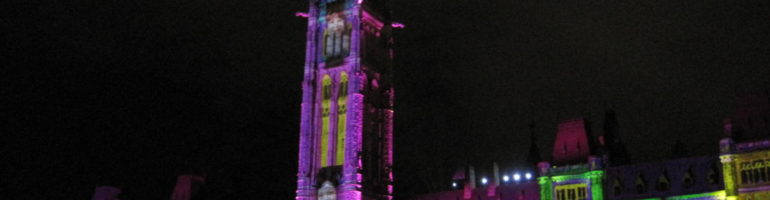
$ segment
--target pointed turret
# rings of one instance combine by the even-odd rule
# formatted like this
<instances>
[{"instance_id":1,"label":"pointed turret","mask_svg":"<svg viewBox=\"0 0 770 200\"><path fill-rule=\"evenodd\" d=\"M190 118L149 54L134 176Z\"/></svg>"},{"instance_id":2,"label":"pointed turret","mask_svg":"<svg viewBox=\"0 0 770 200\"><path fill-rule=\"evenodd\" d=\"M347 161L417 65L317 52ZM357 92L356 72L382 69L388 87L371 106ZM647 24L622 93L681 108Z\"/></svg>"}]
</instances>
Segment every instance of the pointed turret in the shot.
<instances>
[{"instance_id":1,"label":"pointed turret","mask_svg":"<svg viewBox=\"0 0 770 200\"><path fill-rule=\"evenodd\" d=\"M534 121L533 121L529 124L530 132L530 146L527 159L527 164L528 164L534 167L535 165L536 167L539 162L543 161L540 155L539 149L537 146L537 140L535 132L535 128L536 126Z\"/></svg>"}]
</instances>

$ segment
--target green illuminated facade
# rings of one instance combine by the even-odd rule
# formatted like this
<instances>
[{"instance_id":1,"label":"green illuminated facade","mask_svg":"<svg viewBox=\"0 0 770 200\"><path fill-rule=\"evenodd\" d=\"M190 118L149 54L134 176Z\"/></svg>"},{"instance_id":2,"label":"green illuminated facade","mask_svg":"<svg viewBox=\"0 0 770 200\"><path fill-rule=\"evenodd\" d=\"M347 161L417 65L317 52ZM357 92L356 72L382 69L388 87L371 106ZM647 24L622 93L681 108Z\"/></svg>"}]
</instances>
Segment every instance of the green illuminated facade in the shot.
<instances>
[{"instance_id":1,"label":"green illuminated facade","mask_svg":"<svg viewBox=\"0 0 770 200\"><path fill-rule=\"evenodd\" d=\"M713 192L708 193L692 194L676 196L666 198L666 200L682 200L703 199L716 199L721 200L726 199L724 190Z\"/></svg>"},{"instance_id":2,"label":"green illuminated facade","mask_svg":"<svg viewBox=\"0 0 770 200\"><path fill-rule=\"evenodd\" d=\"M551 167L549 163L541 162L539 166L542 176L537 179L540 186L540 200L600 200L604 199L603 185L604 171L596 167L601 166L595 163L601 160L592 157L592 163L588 164L582 164L557 167Z\"/></svg>"},{"instance_id":3,"label":"green illuminated facade","mask_svg":"<svg viewBox=\"0 0 770 200\"><path fill-rule=\"evenodd\" d=\"M720 159L722 164L725 187L725 195L727 199L748 200L770 199L770 149L770 140L763 140L751 142L735 143L731 138L725 138L720 143L720 147L721 154Z\"/></svg>"}]
</instances>

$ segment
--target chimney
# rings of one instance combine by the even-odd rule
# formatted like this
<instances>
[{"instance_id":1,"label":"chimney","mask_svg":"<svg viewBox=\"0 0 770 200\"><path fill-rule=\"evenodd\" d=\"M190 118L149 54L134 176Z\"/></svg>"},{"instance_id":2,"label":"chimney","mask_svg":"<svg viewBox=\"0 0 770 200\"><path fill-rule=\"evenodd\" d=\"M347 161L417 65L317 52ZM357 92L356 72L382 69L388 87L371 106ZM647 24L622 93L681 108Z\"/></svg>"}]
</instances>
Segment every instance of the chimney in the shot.
<instances>
[{"instance_id":1,"label":"chimney","mask_svg":"<svg viewBox=\"0 0 770 200\"><path fill-rule=\"evenodd\" d=\"M487 196L492 197L496 196L496 189L499 184L500 177L499 174L499 168L496 162L493 162L493 179L490 184L487 188Z\"/></svg>"},{"instance_id":2,"label":"chimney","mask_svg":"<svg viewBox=\"0 0 770 200\"><path fill-rule=\"evenodd\" d=\"M500 183L499 168L497 163L495 162L493 162L493 174L494 178L493 183L495 185L499 185Z\"/></svg>"},{"instance_id":3,"label":"chimney","mask_svg":"<svg viewBox=\"0 0 770 200\"><path fill-rule=\"evenodd\" d=\"M177 183L171 196L171 200L190 200L196 195L200 188L205 182L205 178L197 175L182 175L178 176Z\"/></svg>"},{"instance_id":4,"label":"chimney","mask_svg":"<svg viewBox=\"0 0 770 200\"><path fill-rule=\"evenodd\" d=\"M118 188L110 186L100 186L95 188L95 191L92 200L118 200L118 195L120 194L121 190Z\"/></svg>"},{"instance_id":5,"label":"chimney","mask_svg":"<svg viewBox=\"0 0 770 200\"><path fill-rule=\"evenodd\" d=\"M469 166L468 173L468 177L467 182L464 187L463 196L464 199L471 199L473 194L473 191L476 187L476 181L475 172L473 166Z\"/></svg>"},{"instance_id":6,"label":"chimney","mask_svg":"<svg viewBox=\"0 0 770 200\"><path fill-rule=\"evenodd\" d=\"M729 118L725 118L723 121L723 131L726 137L733 137L732 120Z\"/></svg>"}]
</instances>

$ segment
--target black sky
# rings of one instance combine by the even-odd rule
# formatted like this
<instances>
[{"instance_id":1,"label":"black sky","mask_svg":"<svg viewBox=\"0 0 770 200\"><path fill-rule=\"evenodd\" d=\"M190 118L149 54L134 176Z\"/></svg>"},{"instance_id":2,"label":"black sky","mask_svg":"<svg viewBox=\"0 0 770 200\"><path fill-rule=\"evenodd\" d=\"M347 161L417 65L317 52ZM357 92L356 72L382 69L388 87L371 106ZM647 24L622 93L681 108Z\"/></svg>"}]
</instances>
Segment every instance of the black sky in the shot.
<instances>
[{"instance_id":1,"label":"black sky","mask_svg":"<svg viewBox=\"0 0 770 200\"><path fill-rule=\"evenodd\" d=\"M300 92L307 20L293 16L294 12L308 10L306 1L243 0L225 1L25 1L13 0L0 3L0 22L2 70L0 95L2 100L2 192L1 196L17 194L26 196L7 199L88 199L98 184L120 185L127 199L168 199L177 174L205 172L209 178L209 199L237 196L244 199L291 199L295 188ZM558 2L493 0L485 1L393 0L393 17L407 27L396 32L396 153L396 197L426 192L448 180L452 169L463 163L485 168L494 160L511 165L526 158L529 138L528 122L537 120L538 145L547 159L558 121L580 116L591 119L598 136L604 110L613 107L617 110L621 133L634 161L641 162L665 159L674 140L683 140L693 155L716 154L721 119L732 114L735 90L770 88L770 7L765 1L588 1Z\"/></svg>"}]
</instances>

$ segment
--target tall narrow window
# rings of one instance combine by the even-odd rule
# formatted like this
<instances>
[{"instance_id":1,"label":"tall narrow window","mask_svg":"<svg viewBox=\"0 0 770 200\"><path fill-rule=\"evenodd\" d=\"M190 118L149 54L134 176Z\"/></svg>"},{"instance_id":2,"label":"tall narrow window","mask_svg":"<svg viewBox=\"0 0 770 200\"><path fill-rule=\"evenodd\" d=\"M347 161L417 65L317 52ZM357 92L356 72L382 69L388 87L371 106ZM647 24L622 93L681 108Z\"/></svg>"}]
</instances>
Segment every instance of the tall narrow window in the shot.
<instances>
[{"instance_id":1,"label":"tall narrow window","mask_svg":"<svg viewBox=\"0 0 770 200\"><path fill-rule=\"evenodd\" d=\"M337 32L332 34L336 35L334 36L335 40L331 42L333 43L333 55L339 55L341 54L342 46L342 34L341 32Z\"/></svg>"},{"instance_id":2,"label":"tall narrow window","mask_svg":"<svg viewBox=\"0 0 770 200\"><path fill-rule=\"evenodd\" d=\"M749 179L748 175L748 171L746 170L741 170L741 184L747 184L749 183L748 179Z\"/></svg>"},{"instance_id":3,"label":"tall narrow window","mask_svg":"<svg viewBox=\"0 0 770 200\"><path fill-rule=\"evenodd\" d=\"M336 151L336 160L335 165L341 165L344 163L345 147L346 123L347 106L348 84L348 76L346 73L342 72L340 76L340 80L338 92L337 106L338 112L337 110L338 118L337 122Z\"/></svg>"},{"instance_id":4,"label":"tall narrow window","mask_svg":"<svg viewBox=\"0 0 770 200\"><path fill-rule=\"evenodd\" d=\"M578 190L578 198L576 199L581 200L586 200L587 198L587 191L585 187L579 187Z\"/></svg>"},{"instance_id":5,"label":"tall narrow window","mask_svg":"<svg viewBox=\"0 0 770 200\"><path fill-rule=\"evenodd\" d=\"M328 166L329 140L329 122L330 124L329 117L330 106L331 92L331 79L328 75L324 75L322 82L322 100L321 104L322 108L321 119L322 117L321 134L321 146L320 151L321 155L320 157L321 161L320 162L322 168Z\"/></svg>"},{"instance_id":6,"label":"tall narrow window","mask_svg":"<svg viewBox=\"0 0 770 200\"><path fill-rule=\"evenodd\" d=\"M766 173L764 169L764 160L759 160L755 161L751 164L754 166L754 170L755 182L758 183L763 183L767 181L766 178L767 178Z\"/></svg>"},{"instance_id":7,"label":"tall narrow window","mask_svg":"<svg viewBox=\"0 0 770 200\"><path fill-rule=\"evenodd\" d=\"M336 39L336 35L334 34L328 34L326 35L325 36L325 55L333 55L334 53L334 42Z\"/></svg>"}]
</instances>

